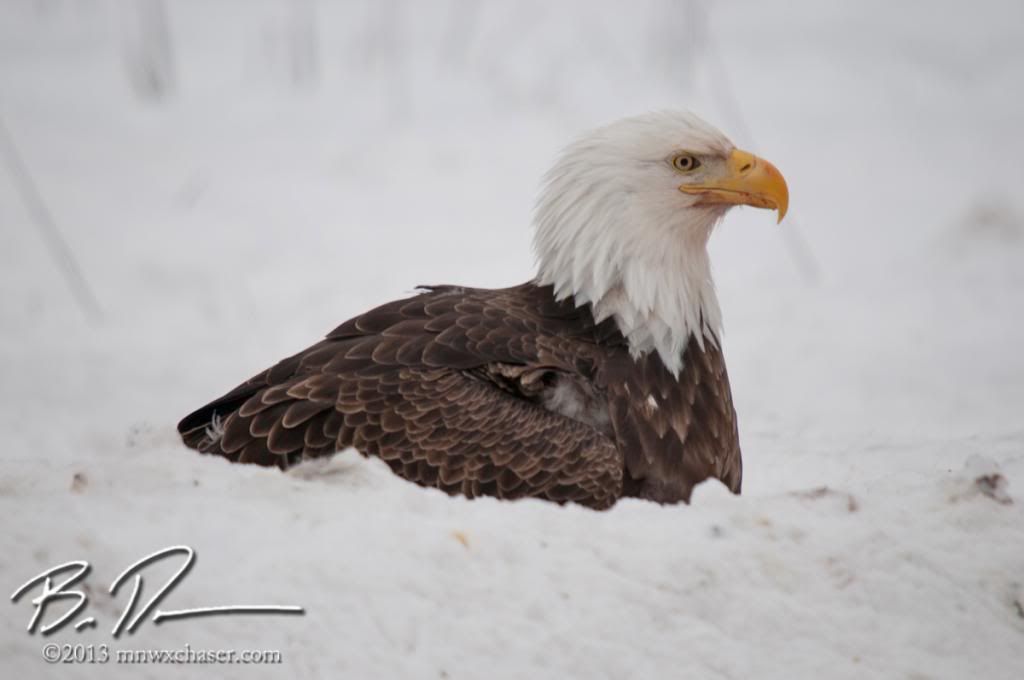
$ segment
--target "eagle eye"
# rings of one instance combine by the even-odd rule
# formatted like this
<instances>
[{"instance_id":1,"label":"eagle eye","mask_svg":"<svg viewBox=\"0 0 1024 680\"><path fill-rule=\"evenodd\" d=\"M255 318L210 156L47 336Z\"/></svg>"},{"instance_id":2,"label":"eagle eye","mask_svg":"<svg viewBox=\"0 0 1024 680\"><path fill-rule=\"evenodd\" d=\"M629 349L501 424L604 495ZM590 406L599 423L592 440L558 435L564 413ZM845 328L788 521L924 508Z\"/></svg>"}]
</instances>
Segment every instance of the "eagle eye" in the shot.
<instances>
[{"instance_id":1,"label":"eagle eye","mask_svg":"<svg viewBox=\"0 0 1024 680\"><path fill-rule=\"evenodd\" d=\"M678 154L672 160L672 164L675 169L681 172L688 173L700 167L701 163L695 156L688 154Z\"/></svg>"}]
</instances>

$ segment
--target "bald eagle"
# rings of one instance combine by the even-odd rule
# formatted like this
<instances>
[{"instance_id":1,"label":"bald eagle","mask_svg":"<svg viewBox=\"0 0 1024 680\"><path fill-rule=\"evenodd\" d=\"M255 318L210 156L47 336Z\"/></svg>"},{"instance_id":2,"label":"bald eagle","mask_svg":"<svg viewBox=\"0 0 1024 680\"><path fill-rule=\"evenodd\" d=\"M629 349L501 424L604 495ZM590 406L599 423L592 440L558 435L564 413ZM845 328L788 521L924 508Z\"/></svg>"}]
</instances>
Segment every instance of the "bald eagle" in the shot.
<instances>
[{"instance_id":1,"label":"bald eagle","mask_svg":"<svg viewBox=\"0 0 1024 680\"><path fill-rule=\"evenodd\" d=\"M184 418L177 427L187 446L237 462L284 468L350 447L386 462L395 473L415 483L466 496L533 497L606 509L622 497L639 497L663 503L687 502L696 483L717 477L734 493L740 492L742 468L736 416L720 342L720 316L706 245L714 227L735 204L775 209L780 222L789 204L786 182L773 164L736 148L721 132L687 112L657 112L624 119L592 131L565 149L547 176L534 214L537 277L505 290L442 285L422 287L414 297L390 302L341 324L321 341L271 367Z\"/></svg>"}]
</instances>

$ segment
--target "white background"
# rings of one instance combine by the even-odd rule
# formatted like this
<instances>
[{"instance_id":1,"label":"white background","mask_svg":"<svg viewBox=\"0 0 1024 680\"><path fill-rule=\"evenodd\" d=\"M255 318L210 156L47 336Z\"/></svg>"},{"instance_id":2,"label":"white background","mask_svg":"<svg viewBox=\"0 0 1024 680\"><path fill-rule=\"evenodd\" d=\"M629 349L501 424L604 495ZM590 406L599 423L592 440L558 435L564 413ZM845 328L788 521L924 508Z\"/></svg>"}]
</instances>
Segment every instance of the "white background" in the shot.
<instances>
[{"instance_id":1,"label":"white background","mask_svg":"<svg viewBox=\"0 0 1024 680\"><path fill-rule=\"evenodd\" d=\"M44 568L76 558L92 561L90 610L100 629L43 638L24 633L32 605L8 603L0 617L0 671L5 677L196 676L383 677L1024 678L1024 94L1024 4L1006 3L636 2L149 2L8 0L0 4L0 118L99 305L98 315L81 306L32 211L8 146L0 164L0 584L8 593ZM628 500L604 514L536 502L464 501L413 486L350 453L290 475L203 458L180 445L173 427L180 417L370 306L407 294L418 284L513 285L531 277L530 219L539 178L561 146L587 127L650 109L689 107L779 167L790 182L792 219L777 228L766 211L735 210L711 240L745 464L743 497L732 497L716 482L698 488L691 506L666 508ZM165 623L114 643L108 634L128 597L102 594L114 575L146 553L181 542L198 550L197 567L165 603L168 609L235 603L303 604L306 617L224 617ZM60 667L39 658L45 641L156 648L281 649L282 667ZM979 491L978 475L1002 473L1001 502Z\"/></svg>"}]
</instances>

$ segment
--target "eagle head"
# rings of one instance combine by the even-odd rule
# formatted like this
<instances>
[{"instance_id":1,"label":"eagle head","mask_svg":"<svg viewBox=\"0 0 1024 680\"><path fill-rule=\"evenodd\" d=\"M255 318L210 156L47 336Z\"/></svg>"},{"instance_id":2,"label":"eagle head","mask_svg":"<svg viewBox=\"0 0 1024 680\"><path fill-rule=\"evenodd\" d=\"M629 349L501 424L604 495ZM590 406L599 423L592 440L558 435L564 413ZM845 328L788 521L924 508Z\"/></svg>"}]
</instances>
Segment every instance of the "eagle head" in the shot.
<instances>
[{"instance_id":1,"label":"eagle head","mask_svg":"<svg viewBox=\"0 0 1024 680\"><path fill-rule=\"evenodd\" d=\"M718 342L722 319L713 286L706 244L714 227L732 206L746 205L777 210L780 222L788 209L788 186L773 164L737 148L721 132L689 112L663 111L623 119L588 133L566 148L547 175L535 212L534 248L538 261L538 284L553 286L557 299L572 297L577 306L590 304L597 322L613 316L635 357L655 350L667 368L677 375L682 368L682 354L692 336L703 346L704 341Z\"/></svg>"}]
</instances>

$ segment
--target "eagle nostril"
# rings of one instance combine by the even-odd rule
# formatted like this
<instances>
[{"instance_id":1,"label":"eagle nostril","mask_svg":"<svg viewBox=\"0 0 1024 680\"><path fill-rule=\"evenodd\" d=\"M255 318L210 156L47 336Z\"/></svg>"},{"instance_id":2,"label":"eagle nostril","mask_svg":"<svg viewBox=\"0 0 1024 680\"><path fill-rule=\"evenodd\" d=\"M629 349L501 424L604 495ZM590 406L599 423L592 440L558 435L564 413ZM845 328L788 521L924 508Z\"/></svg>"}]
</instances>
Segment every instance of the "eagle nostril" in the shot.
<instances>
[{"instance_id":1,"label":"eagle nostril","mask_svg":"<svg viewBox=\"0 0 1024 680\"><path fill-rule=\"evenodd\" d=\"M740 168L740 172L742 173L746 172L751 169L752 165L751 163L747 163L742 167Z\"/></svg>"}]
</instances>

